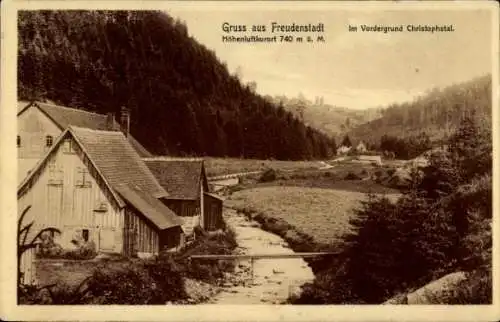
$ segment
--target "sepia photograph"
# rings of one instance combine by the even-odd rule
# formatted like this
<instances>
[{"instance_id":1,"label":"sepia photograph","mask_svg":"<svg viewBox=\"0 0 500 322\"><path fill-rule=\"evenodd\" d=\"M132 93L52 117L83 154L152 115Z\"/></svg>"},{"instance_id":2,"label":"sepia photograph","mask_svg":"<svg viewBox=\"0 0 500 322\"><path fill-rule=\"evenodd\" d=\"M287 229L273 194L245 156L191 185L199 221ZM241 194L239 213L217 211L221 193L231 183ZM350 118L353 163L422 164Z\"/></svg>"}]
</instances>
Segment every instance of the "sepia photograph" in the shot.
<instances>
[{"instance_id":1,"label":"sepia photograph","mask_svg":"<svg viewBox=\"0 0 500 322\"><path fill-rule=\"evenodd\" d=\"M9 36L9 46L2 44L2 84L9 82L14 94L2 100L2 112L12 117L9 133L1 142L2 158L12 155L11 167L2 160L2 183L11 182L17 210L3 216L2 229L11 232L10 248L16 249L16 293L8 294L17 307L74 305L109 306L201 307L212 305L266 305L270 307L391 306L431 305L461 307L481 304L485 310L495 304L494 279L494 177L498 102L498 4L486 1L475 7L444 2L437 6L388 2L354 7L332 2L226 2L157 2L129 8L117 1L108 7L60 7L10 2L10 22L2 22L2 33Z\"/></svg>"}]
</instances>

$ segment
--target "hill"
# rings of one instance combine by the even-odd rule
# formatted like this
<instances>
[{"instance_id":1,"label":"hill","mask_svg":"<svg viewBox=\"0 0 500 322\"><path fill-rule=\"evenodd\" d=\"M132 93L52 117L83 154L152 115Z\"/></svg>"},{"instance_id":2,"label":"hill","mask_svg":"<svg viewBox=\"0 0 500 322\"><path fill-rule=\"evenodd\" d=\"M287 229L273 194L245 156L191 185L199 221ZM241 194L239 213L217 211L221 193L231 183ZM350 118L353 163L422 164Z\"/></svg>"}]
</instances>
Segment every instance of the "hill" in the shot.
<instances>
[{"instance_id":1,"label":"hill","mask_svg":"<svg viewBox=\"0 0 500 322\"><path fill-rule=\"evenodd\" d=\"M475 110L477 115L487 120L491 120L492 99L491 74L458 84L441 89L435 89L411 102L389 106L381 111L381 117L356 127L349 132L350 139L361 140L375 144L379 144L382 136L387 135L402 138L419 135L424 132L429 136L432 141L439 141L445 138L447 134L455 130L464 115L469 114L471 110Z\"/></svg>"},{"instance_id":2,"label":"hill","mask_svg":"<svg viewBox=\"0 0 500 322\"><path fill-rule=\"evenodd\" d=\"M381 117L381 109L372 109L358 110L335 106L323 103L322 98L318 98L313 102L299 95L299 97L290 98L285 96L266 97L276 105L282 105L288 111L292 113L306 124L319 130L326 134L340 139L341 135L360 125Z\"/></svg>"},{"instance_id":3,"label":"hill","mask_svg":"<svg viewBox=\"0 0 500 322\"><path fill-rule=\"evenodd\" d=\"M217 58L216 54L189 36L187 25L163 12L149 11L24 11L19 13L18 70L18 100L50 100L56 103L101 113L118 112L121 106L127 106L131 111L131 133L154 154L223 156L266 159L270 158L291 160L329 157L336 145L329 137L306 125L289 112L275 106L241 83L237 76L230 74L226 65Z\"/></svg>"}]
</instances>

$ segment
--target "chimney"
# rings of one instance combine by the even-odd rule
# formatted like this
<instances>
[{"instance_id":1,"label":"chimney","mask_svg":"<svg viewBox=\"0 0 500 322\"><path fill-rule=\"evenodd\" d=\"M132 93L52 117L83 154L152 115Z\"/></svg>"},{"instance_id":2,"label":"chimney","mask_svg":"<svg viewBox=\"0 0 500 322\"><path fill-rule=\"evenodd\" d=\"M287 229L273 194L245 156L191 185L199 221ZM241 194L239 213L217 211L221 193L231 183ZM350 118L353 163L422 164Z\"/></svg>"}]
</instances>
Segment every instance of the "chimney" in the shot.
<instances>
[{"instance_id":1,"label":"chimney","mask_svg":"<svg viewBox=\"0 0 500 322\"><path fill-rule=\"evenodd\" d=\"M125 106L121 107L120 116L120 127L125 136L128 137L130 129L130 113L129 111Z\"/></svg>"},{"instance_id":2,"label":"chimney","mask_svg":"<svg viewBox=\"0 0 500 322\"><path fill-rule=\"evenodd\" d=\"M114 114L112 112L108 112L107 114L106 123L106 129L109 130L113 130L114 128Z\"/></svg>"}]
</instances>

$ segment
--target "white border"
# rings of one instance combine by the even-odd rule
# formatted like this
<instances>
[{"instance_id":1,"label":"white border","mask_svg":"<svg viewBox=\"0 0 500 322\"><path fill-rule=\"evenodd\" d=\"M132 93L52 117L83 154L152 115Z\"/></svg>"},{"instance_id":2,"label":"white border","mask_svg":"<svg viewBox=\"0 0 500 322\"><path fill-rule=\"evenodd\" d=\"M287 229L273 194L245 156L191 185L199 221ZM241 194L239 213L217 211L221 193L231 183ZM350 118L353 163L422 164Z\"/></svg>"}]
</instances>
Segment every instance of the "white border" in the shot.
<instances>
[{"instance_id":1,"label":"white border","mask_svg":"<svg viewBox=\"0 0 500 322\"><path fill-rule=\"evenodd\" d=\"M499 139L498 127L499 123L499 39L499 16L498 3L490 1L360 2L314 2L310 1L274 2L250 1L246 2L168 1L2 1L2 9L1 30L2 34L1 53L2 63L0 125L0 206L1 230L0 237L3 245L0 249L2 268L0 272L0 318L7 320L105 320L113 321L126 320L191 321L246 321L251 320L308 321L339 320L343 321L376 320L394 320L407 321L422 320L441 321L496 320L500 318L500 296L498 271L499 263L498 249L499 243L499 225L493 225L494 259L494 305L485 306L310 306L234 305L170 306L61 306L57 307L37 306L17 306L15 296L16 289L15 266L16 247L11 247L15 240L15 230L17 214L17 200L16 196L17 176L16 148L13 143L15 138L17 105L16 96L17 86L16 82L17 14L17 9L156 9L163 10L173 6L194 10L241 10L250 11L258 7L273 10L285 9L292 11L306 10L311 11L326 7L344 10L430 10L447 9L451 10L490 9L493 17L493 34L492 38L493 64L492 78L493 84L493 137L494 164L493 168L494 222L498 220L499 157L497 159Z\"/></svg>"}]
</instances>

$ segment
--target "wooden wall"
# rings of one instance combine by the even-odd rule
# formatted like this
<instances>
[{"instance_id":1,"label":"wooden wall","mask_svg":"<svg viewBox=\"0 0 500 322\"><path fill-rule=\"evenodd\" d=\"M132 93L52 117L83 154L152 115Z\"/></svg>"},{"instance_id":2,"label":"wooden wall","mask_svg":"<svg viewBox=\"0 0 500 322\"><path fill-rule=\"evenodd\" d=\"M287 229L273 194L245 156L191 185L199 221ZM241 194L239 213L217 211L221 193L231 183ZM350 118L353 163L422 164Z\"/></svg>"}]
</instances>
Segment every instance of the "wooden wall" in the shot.
<instances>
[{"instance_id":1,"label":"wooden wall","mask_svg":"<svg viewBox=\"0 0 500 322\"><path fill-rule=\"evenodd\" d=\"M78 148L74 148L76 143L70 144L68 140L59 147L44 166L40 174L35 176L32 183L18 198L18 205L21 211L28 205L33 205L25 221L35 220L35 226L39 228L46 227L55 227L61 230L63 234L55 240L60 243L62 247L68 248L72 247L71 240L80 235L83 229L89 229L89 239L95 242L98 250L113 252L122 252L122 236L124 223L123 210L119 208L109 191L97 175L92 170L87 159Z\"/></svg>"},{"instance_id":2,"label":"wooden wall","mask_svg":"<svg viewBox=\"0 0 500 322\"><path fill-rule=\"evenodd\" d=\"M134 210L128 207L127 207L125 211L124 238L124 253L129 256L134 256L140 253L157 254L160 248L159 243L159 238L157 230L154 228L153 224L149 223L144 217Z\"/></svg>"},{"instance_id":3,"label":"wooden wall","mask_svg":"<svg viewBox=\"0 0 500 322\"><path fill-rule=\"evenodd\" d=\"M188 217L199 216L201 212L200 205L198 200L188 200L166 199L162 199L163 203L175 213L179 216L184 217Z\"/></svg>"},{"instance_id":4,"label":"wooden wall","mask_svg":"<svg viewBox=\"0 0 500 322\"><path fill-rule=\"evenodd\" d=\"M212 231L223 228L223 217L222 213L223 207L223 202L219 199L212 196L208 194L204 194L204 200L205 222L205 226L204 228L208 231Z\"/></svg>"}]
</instances>

